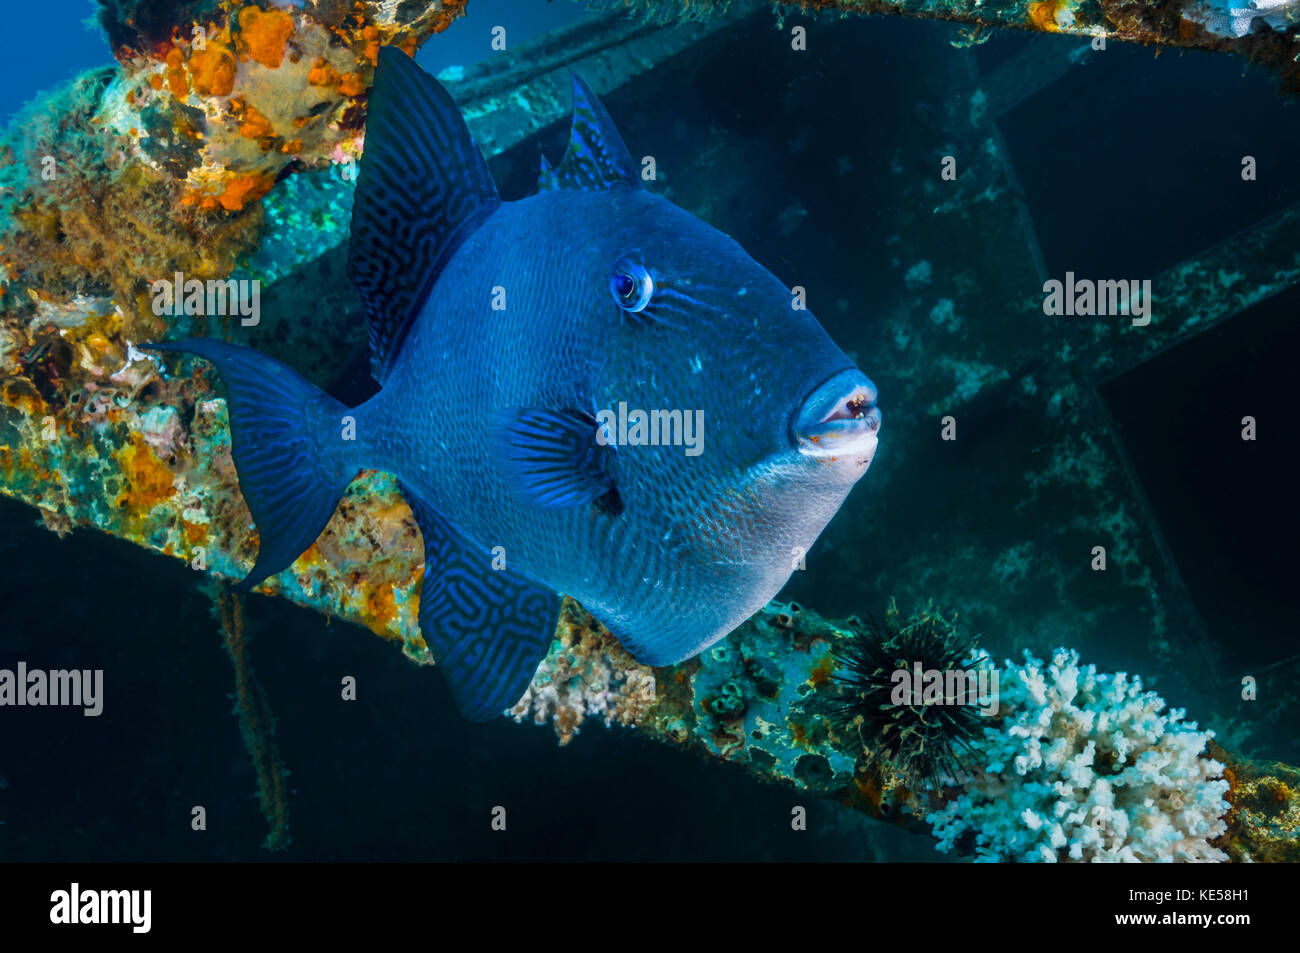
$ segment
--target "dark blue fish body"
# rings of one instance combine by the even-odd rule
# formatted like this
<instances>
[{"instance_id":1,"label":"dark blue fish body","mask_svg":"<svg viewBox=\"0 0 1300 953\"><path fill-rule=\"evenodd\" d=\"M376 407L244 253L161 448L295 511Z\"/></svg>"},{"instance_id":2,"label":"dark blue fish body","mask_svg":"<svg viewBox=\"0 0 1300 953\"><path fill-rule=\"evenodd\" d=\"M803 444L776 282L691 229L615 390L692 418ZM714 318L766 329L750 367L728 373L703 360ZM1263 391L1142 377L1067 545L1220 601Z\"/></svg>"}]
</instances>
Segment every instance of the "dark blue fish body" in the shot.
<instances>
[{"instance_id":1,"label":"dark blue fish body","mask_svg":"<svg viewBox=\"0 0 1300 953\"><path fill-rule=\"evenodd\" d=\"M353 410L316 390L291 369L253 351L205 339L168 343L216 362L228 391L235 462L262 544L246 587L289 565L322 531L344 489L361 468L395 473L419 521L427 552L420 615L422 630L467 717L492 718L522 695L553 634L560 592L580 600L639 661L657 666L686 659L725 635L774 596L870 463L880 421L873 388L807 311L793 308L791 291L723 234L640 186L636 168L603 108L576 77L574 129L563 163L543 172L540 192L518 202L502 202L458 112L441 87L401 55L385 50L377 74L354 213L351 270L371 317L372 369L383 388Z\"/></svg>"}]
</instances>

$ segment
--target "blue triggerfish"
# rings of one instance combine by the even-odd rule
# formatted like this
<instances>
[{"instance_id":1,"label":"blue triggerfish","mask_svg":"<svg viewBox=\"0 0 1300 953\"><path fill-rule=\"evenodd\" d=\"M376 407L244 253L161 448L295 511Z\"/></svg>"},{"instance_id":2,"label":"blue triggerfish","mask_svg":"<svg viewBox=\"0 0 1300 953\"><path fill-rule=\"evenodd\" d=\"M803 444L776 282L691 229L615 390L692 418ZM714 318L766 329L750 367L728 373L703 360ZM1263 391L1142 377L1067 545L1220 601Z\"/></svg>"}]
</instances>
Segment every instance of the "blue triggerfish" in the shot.
<instances>
[{"instance_id":1,"label":"blue triggerfish","mask_svg":"<svg viewBox=\"0 0 1300 953\"><path fill-rule=\"evenodd\" d=\"M462 714L480 720L498 716L520 698L553 640L562 592L580 601L640 663L659 666L686 660L728 634L776 594L873 459L881 420L875 389L790 290L729 237L643 187L640 171L603 106L576 74L570 142L559 165L543 164L537 194L505 202L448 92L404 54L385 48L376 70L352 220L349 270L368 312L371 370L382 389L357 407L345 406L275 359L219 340L192 338L153 346L200 355L217 366L227 393L233 460L259 536L259 557L240 587L246 590L287 567L321 534L349 483L364 469L394 474L419 524L426 552L418 622Z\"/></svg>"}]
</instances>

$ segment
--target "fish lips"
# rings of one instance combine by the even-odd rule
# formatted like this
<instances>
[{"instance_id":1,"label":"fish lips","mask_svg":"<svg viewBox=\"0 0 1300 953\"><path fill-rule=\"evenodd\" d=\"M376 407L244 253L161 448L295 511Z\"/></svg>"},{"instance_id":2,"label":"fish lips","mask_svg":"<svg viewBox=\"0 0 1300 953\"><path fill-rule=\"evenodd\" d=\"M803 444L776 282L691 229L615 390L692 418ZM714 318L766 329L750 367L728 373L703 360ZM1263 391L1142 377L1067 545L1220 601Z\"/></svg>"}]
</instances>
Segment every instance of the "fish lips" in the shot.
<instances>
[{"instance_id":1,"label":"fish lips","mask_svg":"<svg viewBox=\"0 0 1300 953\"><path fill-rule=\"evenodd\" d=\"M800 454L817 459L850 459L863 466L869 464L876 450L882 419L881 411L876 405L877 389L870 379L855 367L836 373L813 389L794 416L791 427L793 443Z\"/></svg>"}]
</instances>

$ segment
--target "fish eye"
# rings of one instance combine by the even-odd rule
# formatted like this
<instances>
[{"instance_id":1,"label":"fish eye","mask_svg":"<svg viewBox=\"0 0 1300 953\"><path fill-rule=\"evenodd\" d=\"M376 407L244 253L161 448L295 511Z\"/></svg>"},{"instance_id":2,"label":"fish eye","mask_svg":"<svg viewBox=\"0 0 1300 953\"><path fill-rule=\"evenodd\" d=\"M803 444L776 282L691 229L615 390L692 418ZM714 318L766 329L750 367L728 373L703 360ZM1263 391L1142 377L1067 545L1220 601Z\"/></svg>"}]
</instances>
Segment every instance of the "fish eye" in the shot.
<instances>
[{"instance_id":1,"label":"fish eye","mask_svg":"<svg viewBox=\"0 0 1300 953\"><path fill-rule=\"evenodd\" d=\"M611 294L620 308L629 312L639 312L646 308L650 301L654 290L653 280L647 269L639 263L623 259L616 264L610 276L609 285Z\"/></svg>"}]
</instances>

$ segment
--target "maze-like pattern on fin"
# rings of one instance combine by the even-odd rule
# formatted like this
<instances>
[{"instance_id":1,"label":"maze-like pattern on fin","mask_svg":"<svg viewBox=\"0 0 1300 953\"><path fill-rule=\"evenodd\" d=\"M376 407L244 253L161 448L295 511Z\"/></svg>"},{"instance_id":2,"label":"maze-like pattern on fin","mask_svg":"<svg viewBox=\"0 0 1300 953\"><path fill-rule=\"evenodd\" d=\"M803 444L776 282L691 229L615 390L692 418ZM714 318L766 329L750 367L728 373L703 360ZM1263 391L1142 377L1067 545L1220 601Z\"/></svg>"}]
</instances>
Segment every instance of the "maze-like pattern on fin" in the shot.
<instances>
[{"instance_id":1,"label":"maze-like pattern on fin","mask_svg":"<svg viewBox=\"0 0 1300 953\"><path fill-rule=\"evenodd\" d=\"M504 570L493 570L491 550L468 543L442 516L403 487L421 530L425 546L425 564L419 614L422 633L449 684L459 710L470 720L487 720L498 716L522 696L552 641L561 599L555 594Z\"/></svg>"},{"instance_id":2,"label":"maze-like pattern on fin","mask_svg":"<svg viewBox=\"0 0 1300 953\"><path fill-rule=\"evenodd\" d=\"M367 119L366 144L353 208L349 271L368 312L372 375L381 383L386 377L409 324L435 280L440 267L462 238L499 204L495 183L456 105L441 85L402 53L387 47L381 51Z\"/></svg>"}]
</instances>

